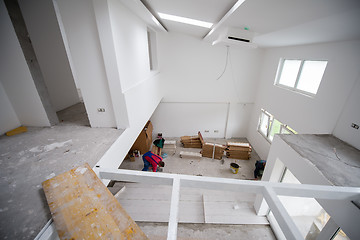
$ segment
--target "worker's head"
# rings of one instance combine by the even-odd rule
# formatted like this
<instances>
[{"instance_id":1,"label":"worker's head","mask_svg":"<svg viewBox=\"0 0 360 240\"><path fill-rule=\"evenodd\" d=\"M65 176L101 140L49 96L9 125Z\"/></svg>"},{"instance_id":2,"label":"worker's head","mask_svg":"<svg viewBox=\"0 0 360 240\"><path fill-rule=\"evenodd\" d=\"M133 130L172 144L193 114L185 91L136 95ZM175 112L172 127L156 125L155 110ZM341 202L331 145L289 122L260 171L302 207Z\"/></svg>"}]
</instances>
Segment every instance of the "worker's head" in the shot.
<instances>
[{"instance_id":1,"label":"worker's head","mask_svg":"<svg viewBox=\"0 0 360 240\"><path fill-rule=\"evenodd\" d=\"M160 161L159 164L160 167L164 167L165 165L166 164L162 161Z\"/></svg>"}]
</instances>

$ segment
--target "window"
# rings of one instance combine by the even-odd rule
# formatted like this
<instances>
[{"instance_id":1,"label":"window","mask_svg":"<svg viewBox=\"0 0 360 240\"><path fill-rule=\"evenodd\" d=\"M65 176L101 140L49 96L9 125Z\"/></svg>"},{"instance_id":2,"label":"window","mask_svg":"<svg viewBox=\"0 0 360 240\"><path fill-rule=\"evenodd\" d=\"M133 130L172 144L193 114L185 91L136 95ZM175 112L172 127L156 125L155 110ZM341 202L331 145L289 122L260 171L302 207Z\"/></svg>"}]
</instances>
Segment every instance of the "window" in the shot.
<instances>
[{"instance_id":1,"label":"window","mask_svg":"<svg viewBox=\"0 0 360 240\"><path fill-rule=\"evenodd\" d=\"M153 71L157 70L158 69L157 54L156 35L156 32L155 32L148 28L147 33L148 44L149 60L150 70Z\"/></svg>"},{"instance_id":2,"label":"window","mask_svg":"<svg viewBox=\"0 0 360 240\"><path fill-rule=\"evenodd\" d=\"M272 142L275 135L276 134L296 134L298 133L287 125L281 122L274 118L274 116L262 108L259 120L258 128L258 132L265 138L270 142Z\"/></svg>"},{"instance_id":3,"label":"window","mask_svg":"<svg viewBox=\"0 0 360 240\"><path fill-rule=\"evenodd\" d=\"M315 60L305 60L285 59L281 59L280 61L275 85L281 86L300 92L313 95L317 93L321 81L327 65L327 61Z\"/></svg>"}]
</instances>

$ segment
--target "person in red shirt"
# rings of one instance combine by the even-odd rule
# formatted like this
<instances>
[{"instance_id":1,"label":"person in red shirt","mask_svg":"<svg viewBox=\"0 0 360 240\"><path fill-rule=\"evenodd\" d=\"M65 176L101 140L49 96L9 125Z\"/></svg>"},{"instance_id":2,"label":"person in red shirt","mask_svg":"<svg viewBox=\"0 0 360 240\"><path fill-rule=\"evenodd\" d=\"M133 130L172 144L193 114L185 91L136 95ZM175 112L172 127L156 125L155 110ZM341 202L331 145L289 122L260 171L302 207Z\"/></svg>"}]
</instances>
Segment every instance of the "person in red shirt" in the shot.
<instances>
[{"instance_id":1,"label":"person in red shirt","mask_svg":"<svg viewBox=\"0 0 360 240\"><path fill-rule=\"evenodd\" d=\"M158 167L158 166L163 167L165 166L165 163L163 162L161 157L155 154L150 151L149 151L143 155L144 169L143 167L142 171L148 171L148 169L150 166L151 164L153 172L156 172Z\"/></svg>"}]
</instances>

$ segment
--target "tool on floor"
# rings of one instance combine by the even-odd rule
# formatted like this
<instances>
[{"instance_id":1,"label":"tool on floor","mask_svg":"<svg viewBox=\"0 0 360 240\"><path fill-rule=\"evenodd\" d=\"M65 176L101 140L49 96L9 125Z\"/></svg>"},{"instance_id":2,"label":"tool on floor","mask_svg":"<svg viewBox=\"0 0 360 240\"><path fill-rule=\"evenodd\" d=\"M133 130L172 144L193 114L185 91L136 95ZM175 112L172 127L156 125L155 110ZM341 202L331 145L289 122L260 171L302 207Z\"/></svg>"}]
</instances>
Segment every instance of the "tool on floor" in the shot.
<instances>
[{"instance_id":1,"label":"tool on floor","mask_svg":"<svg viewBox=\"0 0 360 240\"><path fill-rule=\"evenodd\" d=\"M7 132L6 133L7 136L11 136L22 133L27 132L27 128L24 126L20 126L22 127L19 127Z\"/></svg>"},{"instance_id":2,"label":"tool on floor","mask_svg":"<svg viewBox=\"0 0 360 240\"><path fill-rule=\"evenodd\" d=\"M231 169L233 174L237 174L239 170L240 166L239 165L235 163L231 163L230 165L230 169Z\"/></svg>"}]
</instances>

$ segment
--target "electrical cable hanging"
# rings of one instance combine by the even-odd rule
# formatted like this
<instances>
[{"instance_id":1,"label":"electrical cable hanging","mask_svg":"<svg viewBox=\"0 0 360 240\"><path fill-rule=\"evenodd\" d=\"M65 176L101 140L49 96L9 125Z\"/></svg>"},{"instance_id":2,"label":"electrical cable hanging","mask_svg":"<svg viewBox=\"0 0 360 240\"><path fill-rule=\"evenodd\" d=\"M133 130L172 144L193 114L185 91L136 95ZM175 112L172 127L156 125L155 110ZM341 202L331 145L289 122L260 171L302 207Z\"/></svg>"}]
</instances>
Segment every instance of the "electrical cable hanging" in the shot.
<instances>
[{"instance_id":1,"label":"electrical cable hanging","mask_svg":"<svg viewBox=\"0 0 360 240\"><path fill-rule=\"evenodd\" d=\"M223 72L221 74L216 80L219 80L224 74L227 68L228 62L229 50L229 46L226 46L227 48L226 62L225 65Z\"/></svg>"}]
</instances>

